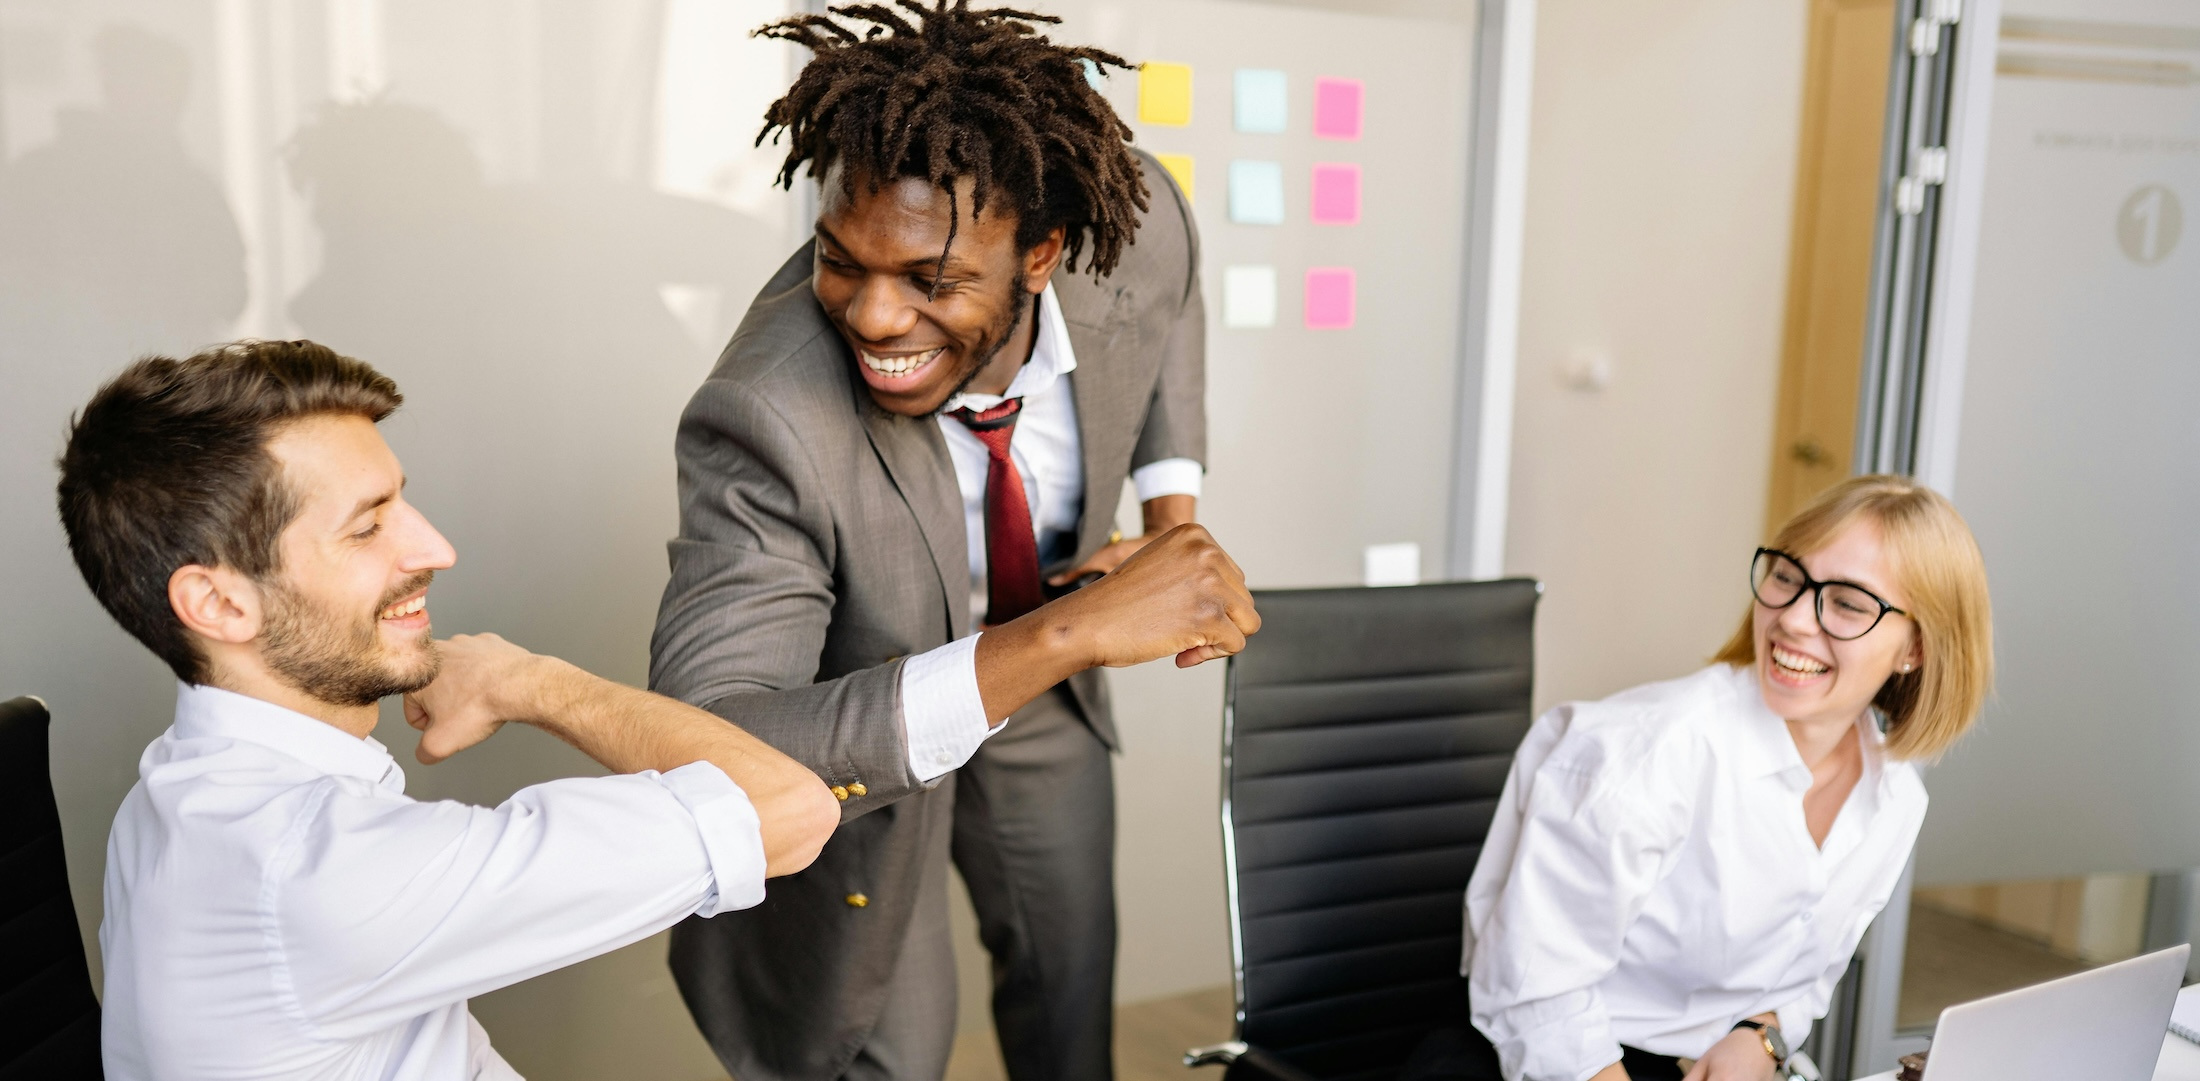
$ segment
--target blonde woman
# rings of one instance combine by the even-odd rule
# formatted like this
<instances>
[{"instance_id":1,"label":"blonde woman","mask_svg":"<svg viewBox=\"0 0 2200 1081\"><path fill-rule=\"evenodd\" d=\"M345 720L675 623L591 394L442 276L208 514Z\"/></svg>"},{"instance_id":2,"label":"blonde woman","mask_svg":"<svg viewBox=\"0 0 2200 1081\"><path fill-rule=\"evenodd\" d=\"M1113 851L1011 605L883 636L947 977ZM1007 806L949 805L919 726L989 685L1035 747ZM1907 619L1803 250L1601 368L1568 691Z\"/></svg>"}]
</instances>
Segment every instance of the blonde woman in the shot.
<instances>
[{"instance_id":1,"label":"blonde woman","mask_svg":"<svg viewBox=\"0 0 2200 1081\"><path fill-rule=\"evenodd\" d=\"M1838 484L1789 521L1751 560L1752 601L1735 634L1705 670L1594 702L1561 705L1538 719L1518 754L1466 899L1466 959L1473 1027L1425 1044L1410 1073L1548 1081L1762 1081L1784 1071L1790 1049L1825 1012L1832 989L1873 916L1884 906L1908 858L1928 803L1915 763L1947 751L1973 723L1992 678L1987 576L1970 530L1945 498L1905 478L1867 475Z\"/></svg>"}]
</instances>

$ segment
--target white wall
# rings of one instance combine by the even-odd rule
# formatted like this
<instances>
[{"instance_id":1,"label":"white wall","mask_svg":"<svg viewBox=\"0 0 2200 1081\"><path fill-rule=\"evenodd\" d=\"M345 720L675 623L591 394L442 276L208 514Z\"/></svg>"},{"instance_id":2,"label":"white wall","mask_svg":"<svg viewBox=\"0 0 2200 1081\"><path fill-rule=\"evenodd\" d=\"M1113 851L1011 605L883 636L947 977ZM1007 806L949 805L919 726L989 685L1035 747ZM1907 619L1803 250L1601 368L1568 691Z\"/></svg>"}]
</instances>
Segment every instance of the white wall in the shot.
<instances>
[{"instance_id":1,"label":"white wall","mask_svg":"<svg viewBox=\"0 0 2200 1081\"><path fill-rule=\"evenodd\" d=\"M1522 325L1507 566L1547 582L1538 628L1537 702L1597 696L1693 670L1721 643L1746 604L1746 562L1761 533L1777 375L1805 42L1804 0L1541 0L1539 12L1525 239ZM1612 376L1601 393L1569 389L1561 380L1579 350L1608 355Z\"/></svg>"}]
</instances>

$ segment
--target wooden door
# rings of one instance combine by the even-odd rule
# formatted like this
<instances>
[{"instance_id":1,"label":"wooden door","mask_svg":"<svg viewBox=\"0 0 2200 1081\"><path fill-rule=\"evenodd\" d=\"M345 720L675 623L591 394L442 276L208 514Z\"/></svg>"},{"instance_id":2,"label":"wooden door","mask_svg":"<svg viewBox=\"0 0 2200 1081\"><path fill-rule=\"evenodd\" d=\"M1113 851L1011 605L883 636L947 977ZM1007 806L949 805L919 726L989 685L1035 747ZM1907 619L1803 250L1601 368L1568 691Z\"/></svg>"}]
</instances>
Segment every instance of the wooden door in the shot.
<instances>
[{"instance_id":1,"label":"wooden door","mask_svg":"<svg viewBox=\"0 0 2200 1081\"><path fill-rule=\"evenodd\" d=\"M1812 0L1790 272L1767 518L1768 534L1826 487L1850 475L1877 203L1888 68L1893 43L1895 0Z\"/></svg>"}]
</instances>

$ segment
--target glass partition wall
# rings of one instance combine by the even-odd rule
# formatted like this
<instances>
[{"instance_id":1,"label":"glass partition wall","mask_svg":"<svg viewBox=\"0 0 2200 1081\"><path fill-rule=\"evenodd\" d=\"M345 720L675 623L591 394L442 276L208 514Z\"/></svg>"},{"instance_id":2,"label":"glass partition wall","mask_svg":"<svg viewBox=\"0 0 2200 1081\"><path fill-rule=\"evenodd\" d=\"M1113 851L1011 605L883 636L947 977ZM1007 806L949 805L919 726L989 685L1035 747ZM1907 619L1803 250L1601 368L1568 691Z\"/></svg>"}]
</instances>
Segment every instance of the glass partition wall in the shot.
<instances>
[{"instance_id":1,"label":"glass partition wall","mask_svg":"<svg viewBox=\"0 0 2200 1081\"><path fill-rule=\"evenodd\" d=\"M2187 549L2200 517L2200 468L2192 421L2200 396L2192 344L2200 338L2200 273L2184 220L2200 191L2200 5L2178 2L2006 1L1905 4L1890 87L1888 157L1857 447L1859 467L1914 473L1954 498L1980 538L1994 591L1998 686L1977 731L1925 775L1933 800L1907 887L1868 939L1859 976L1855 1074L1891 1067L1893 1055L1920 1047L1942 1007L2193 939L2193 876L2180 869L2200 866L2200 698L2182 675L2200 642L2200 583Z\"/></svg>"}]
</instances>

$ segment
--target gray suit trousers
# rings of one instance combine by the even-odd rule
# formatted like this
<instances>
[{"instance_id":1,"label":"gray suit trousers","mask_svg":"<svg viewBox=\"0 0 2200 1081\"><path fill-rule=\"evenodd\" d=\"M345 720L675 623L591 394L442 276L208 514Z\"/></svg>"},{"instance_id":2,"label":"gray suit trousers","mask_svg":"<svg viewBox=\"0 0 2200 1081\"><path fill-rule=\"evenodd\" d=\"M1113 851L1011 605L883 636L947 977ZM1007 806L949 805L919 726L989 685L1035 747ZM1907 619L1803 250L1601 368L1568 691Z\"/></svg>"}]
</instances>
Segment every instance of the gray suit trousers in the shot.
<instances>
[{"instance_id":1,"label":"gray suit trousers","mask_svg":"<svg viewBox=\"0 0 2200 1081\"><path fill-rule=\"evenodd\" d=\"M1113 884L1114 796L1109 751L1081 719L1067 688L1058 686L1016 713L953 777L952 859L968 886L983 941L993 960L993 1016L1008 1074L1013 1081L1108 1081L1112 1076L1112 1002L1116 933ZM956 1019L956 986L946 902L945 859L927 865L924 884L878 1025L843 1076L849 1081L933 1081L945 1072Z\"/></svg>"}]
</instances>

